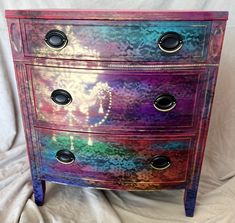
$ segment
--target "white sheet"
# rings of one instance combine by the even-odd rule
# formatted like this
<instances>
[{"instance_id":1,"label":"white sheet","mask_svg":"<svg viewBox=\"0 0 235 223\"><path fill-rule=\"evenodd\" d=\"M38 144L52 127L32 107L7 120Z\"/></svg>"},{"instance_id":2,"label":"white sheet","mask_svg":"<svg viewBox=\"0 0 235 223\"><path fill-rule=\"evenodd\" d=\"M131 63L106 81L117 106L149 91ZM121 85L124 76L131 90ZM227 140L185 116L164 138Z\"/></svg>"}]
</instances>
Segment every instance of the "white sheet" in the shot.
<instances>
[{"instance_id":1,"label":"white sheet","mask_svg":"<svg viewBox=\"0 0 235 223\"><path fill-rule=\"evenodd\" d=\"M56 0L44 1L36 0L32 1L28 0L15 1L9 0L0 0L0 59L0 181L0 223L11 223L15 222L26 223L78 223L117 223L121 222L128 223L132 222L139 223L174 223L178 222L211 223L235 223L235 217L235 115L235 15L235 1L223 0L216 1L210 0L193 0L189 1L171 0L121 0L117 1L103 0L83 0L79 1L73 0ZM25 144L14 75L13 65L4 13L4 9L33 9L47 8L96 9L137 9L174 10L185 9L210 10L226 10L230 11L223 50L220 70L218 79L205 156L199 190L196 209L194 218L185 218L183 204L183 191L135 192L104 191L92 189L86 189L55 184L47 183L46 199L43 207L37 207L33 201L30 174L25 149Z\"/></svg>"}]
</instances>

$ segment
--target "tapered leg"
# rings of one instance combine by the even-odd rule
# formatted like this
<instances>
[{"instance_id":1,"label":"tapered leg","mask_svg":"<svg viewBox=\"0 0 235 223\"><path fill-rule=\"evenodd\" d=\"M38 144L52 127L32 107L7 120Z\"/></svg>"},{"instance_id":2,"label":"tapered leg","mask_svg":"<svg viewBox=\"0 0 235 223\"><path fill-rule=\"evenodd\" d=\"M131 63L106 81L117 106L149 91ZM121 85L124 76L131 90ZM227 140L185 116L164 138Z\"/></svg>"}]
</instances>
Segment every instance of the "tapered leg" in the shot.
<instances>
[{"instance_id":1,"label":"tapered leg","mask_svg":"<svg viewBox=\"0 0 235 223\"><path fill-rule=\"evenodd\" d=\"M45 190L45 181L41 180L33 180L33 189L35 202L38 206L42 206L44 202Z\"/></svg>"},{"instance_id":2,"label":"tapered leg","mask_svg":"<svg viewBox=\"0 0 235 223\"><path fill-rule=\"evenodd\" d=\"M188 188L185 189L184 198L185 212L186 216L191 217L193 217L196 203L197 191L197 189L186 189Z\"/></svg>"}]
</instances>

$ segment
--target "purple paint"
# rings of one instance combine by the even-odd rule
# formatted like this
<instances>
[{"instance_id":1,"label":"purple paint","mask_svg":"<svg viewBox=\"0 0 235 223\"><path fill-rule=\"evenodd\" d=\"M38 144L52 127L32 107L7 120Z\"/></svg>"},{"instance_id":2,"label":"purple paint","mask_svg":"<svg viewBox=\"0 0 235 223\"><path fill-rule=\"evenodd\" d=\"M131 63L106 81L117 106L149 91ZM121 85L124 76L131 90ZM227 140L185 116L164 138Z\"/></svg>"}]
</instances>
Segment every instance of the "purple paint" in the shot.
<instances>
[{"instance_id":1,"label":"purple paint","mask_svg":"<svg viewBox=\"0 0 235 223\"><path fill-rule=\"evenodd\" d=\"M79 186L120 190L140 190L185 189L185 208L186 216L193 216L207 134L212 103L228 12L210 12L190 11L186 12L128 11L89 11L7 10L6 14L20 100L27 144L27 149L31 170L35 201L39 205L43 204L45 192L45 181ZM162 51L158 45L161 35L168 32L175 32L180 35L182 47L176 52L170 54ZM47 32L55 28L65 32L68 40L66 47L60 50L55 50L46 46L44 38ZM153 104L157 96L167 94L174 97L176 105L171 111L163 112L155 109ZM51 99L51 94L54 90L63 88L72 94L72 102L68 105L56 105ZM160 169L156 161L159 157L165 161L166 167ZM61 151L73 153L75 159L65 156L60 157ZM62 164L65 160L72 159L72 164Z\"/></svg>"},{"instance_id":2,"label":"purple paint","mask_svg":"<svg viewBox=\"0 0 235 223\"><path fill-rule=\"evenodd\" d=\"M28 75L31 80L32 85L31 89L32 103L35 103L36 110L34 114L35 125L40 126L51 126L55 128L62 129L85 131L89 129L93 132L109 132L110 130L119 132L143 130L142 131L150 130L155 131L164 129L171 130L182 130L195 128L198 124L198 115L200 115L200 110L196 105L200 104L204 99L199 90L203 87L203 75L207 75L210 70L200 69L190 70L192 69L182 70L178 69L161 71L124 71L106 70L101 72L98 70L81 70L57 68L28 66ZM171 112L162 112L155 109L154 104L155 99L162 94L169 94L174 96L176 100L176 106ZM53 90L62 88L69 91L74 100L67 107L59 106L52 101L50 97ZM102 84L106 86L104 91L102 99L99 99L99 91L94 91ZM66 80L71 79L76 79L76 83L72 84ZM102 106L103 112L99 113L100 106ZM58 74L63 73L63 75Z\"/></svg>"}]
</instances>

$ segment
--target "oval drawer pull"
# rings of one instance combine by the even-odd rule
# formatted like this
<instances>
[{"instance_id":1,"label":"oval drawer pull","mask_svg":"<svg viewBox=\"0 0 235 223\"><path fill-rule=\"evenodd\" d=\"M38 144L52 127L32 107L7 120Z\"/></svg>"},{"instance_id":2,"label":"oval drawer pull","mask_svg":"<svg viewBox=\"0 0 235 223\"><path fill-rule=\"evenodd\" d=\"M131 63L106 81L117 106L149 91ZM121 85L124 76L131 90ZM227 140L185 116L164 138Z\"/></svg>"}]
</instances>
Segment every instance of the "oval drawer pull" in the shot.
<instances>
[{"instance_id":1,"label":"oval drawer pull","mask_svg":"<svg viewBox=\"0 0 235 223\"><path fill-rule=\"evenodd\" d=\"M70 94L70 93L65 90L61 89L56 89L58 90L54 90L51 95L51 99L57 104L61 105L65 105L71 103L72 99L71 95Z\"/></svg>"},{"instance_id":2,"label":"oval drawer pull","mask_svg":"<svg viewBox=\"0 0 235 223\"><path fill-rule=\"evenodd\" d=\"M75 161L75 157L73 153L71 151L67 150L60 150L56 153L56 157L57 161L63 164L70 164L74 162Z\"/></svg>"},{"instance_id":3,"label":"oval drawer pull","mask_svg":"<svg viewBox=\"0 0 235 223\"><path fill-rule=\"evenodd\" d=\"M47 45L48 46L54 49L55 49L59 50L63 48L67 45L68 41L67 37L62 31L56 30L50 30L46 35L44 40Z\"/></svg>"},{"instance_id":4,"label":"oval drawer pull","mask_svg":"<svg viewBox=\"0 0 235 223\"><path fill-rule=\"evenodd\" d=\"M162 51L166 53L174 53L178 51L182 48L183 44L183 42L182 38L178 33L174 32L166 32L168 33L164 33L159 39L158 42L158 46L160 49Z\"/></svg>"},{"instance_id":5,"label":"oval drawer pull","mask_svg":"<svg viewBox=\"0 0 235 223\"><path fill-rule=\"evenodd\" d=\"M154 106L158 111L165 112L171 111L176 105L176 100L173 95L163 94L165 95L161 95L156 98L154 102Z\"/></svg>"},{"instance_id":6,"label":"oval drawer pull","mask_svg":"<svg viewBox=\"0 0 235 223\"><path fill-rule=\"evenodd\" d=\"M168 168L171 164L171 163L170 159L166 156L157 156L153 158L150 164L152 168L159 170L163 170Z\"/></svg>"}]
</instances>

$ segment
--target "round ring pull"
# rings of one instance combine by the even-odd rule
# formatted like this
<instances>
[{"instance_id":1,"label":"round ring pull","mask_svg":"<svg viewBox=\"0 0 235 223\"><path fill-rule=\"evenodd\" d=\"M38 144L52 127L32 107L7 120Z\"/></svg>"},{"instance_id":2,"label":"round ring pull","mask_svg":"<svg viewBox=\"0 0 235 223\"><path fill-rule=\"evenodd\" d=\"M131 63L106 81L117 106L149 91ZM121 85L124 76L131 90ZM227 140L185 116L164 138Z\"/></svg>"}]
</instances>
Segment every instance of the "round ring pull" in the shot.
<instances>
[{"instance_id":1,"label":"round ring pull","mask_svg":"<svg viewBox=\"0 0 235 223\"><path fill-rule=\"evenodd\" d=\"M63 164L70 164L74 162L75 161L75 157L73 153L71 151L64 149L66 150L60 150L56 153L56 157L57 161Z\"/></svg>"},{"instance_id":2,"label":"round ring pull","mask_svg":"<svg viewBox=\"0 0 235 223\"><path fill-rule=\"evenodd\" d=\"M172 95L164 94L165 95L161 95L156 98L154 102L154 106L158 111L165 112L171 111L176 105L176 100Z\"/></svg>"},{"instance_id":3,"label":"round ring pull","mask_svg":"<svg viewBox=\"0 0 235 223\"><path fill-rule=\"evenodd\" d=\"M159 170L163 170L168 168L171 164L171 163L170 159L166 156L164 156L160 155L162 156L157 156L152 159L150 164L152 168Z\"/></svg>"},{"instance_id":4,"label":"round ring pull","mask_svg":"<svg viewBox=\"0 0 235 223\"><path fill-rule=\"evenodd\" d=\"M61 89L56 89L58 90L54 90L51 95L51 99L57 104L61 105L65 105L71 103L72 99L71 95L70 94L70 93L65 90Z\"/></svg>"},{"instance_id":5,"label":"round ring pull","mask_svg":"<svg viewBox=\"0 0 235 223\"><path fill-rule=\"evenodd\" d=\"M158 42L158 46L160 49L162 51L166 53L174 53L178 51L182 48L183 44L183 42L182 38L178 33L174 32L166 32L168 33L164 33L159 39Z\"/></svg>"},{"instance_id":6,"label":"round ring pull","mask_svg":"<svg viewBox=\"0 0 235 223\"><path fill-rule=\"evenodd\" d=\"M62 31L56 30L52 30L48 32L45 37L44 40L47 45L52 48L55 49L59 50L63 48L67 45L68 41L67 37Z\"/></svg>"}]
</instances>

